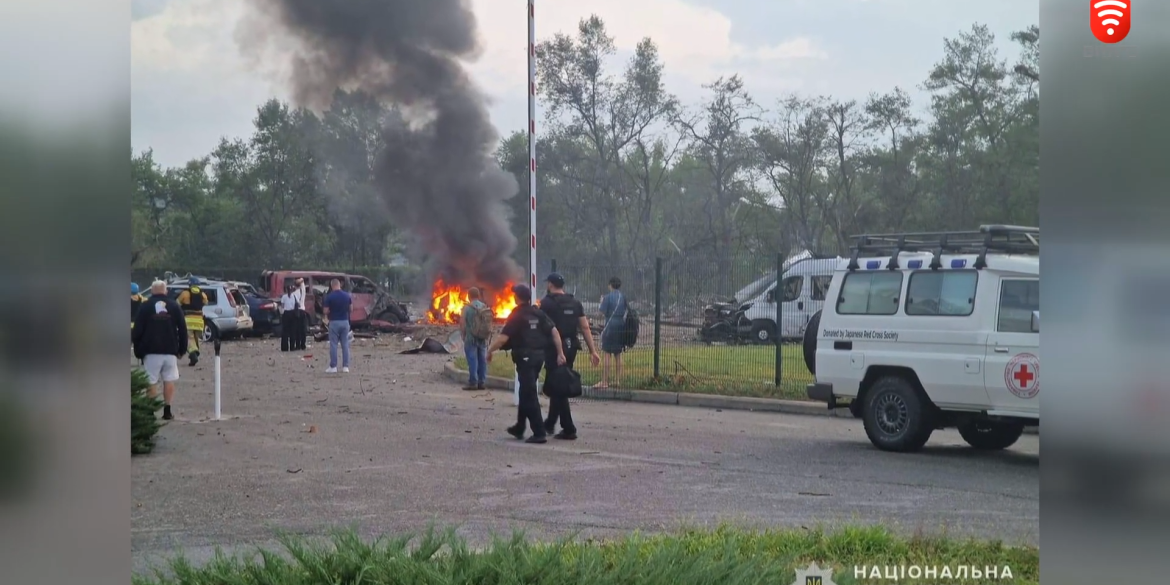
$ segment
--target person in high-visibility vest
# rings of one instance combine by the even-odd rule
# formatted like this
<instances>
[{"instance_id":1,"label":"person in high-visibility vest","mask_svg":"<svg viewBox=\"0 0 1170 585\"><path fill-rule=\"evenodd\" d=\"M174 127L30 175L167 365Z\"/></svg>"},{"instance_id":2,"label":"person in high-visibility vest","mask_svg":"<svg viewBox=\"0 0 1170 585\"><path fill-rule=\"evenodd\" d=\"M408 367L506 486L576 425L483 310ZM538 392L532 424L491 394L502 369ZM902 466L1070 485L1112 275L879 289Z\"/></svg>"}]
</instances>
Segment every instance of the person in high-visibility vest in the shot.
<instances>
[{"instance_id":1,"label":"person in high-visibility vest","mask_svg":"<svg viewBox=\"0 0 1170 585\"><path fill-rule=\"evenodd\" d=\"M197 278L191 277L188 289L181 292L176 300L183 312L189 338L189 366L195 366L198 362L200 355L200 342L204 328L204 322L203 307L209 304L206 293L202 292Z\"/></svg>"}]
</instances>

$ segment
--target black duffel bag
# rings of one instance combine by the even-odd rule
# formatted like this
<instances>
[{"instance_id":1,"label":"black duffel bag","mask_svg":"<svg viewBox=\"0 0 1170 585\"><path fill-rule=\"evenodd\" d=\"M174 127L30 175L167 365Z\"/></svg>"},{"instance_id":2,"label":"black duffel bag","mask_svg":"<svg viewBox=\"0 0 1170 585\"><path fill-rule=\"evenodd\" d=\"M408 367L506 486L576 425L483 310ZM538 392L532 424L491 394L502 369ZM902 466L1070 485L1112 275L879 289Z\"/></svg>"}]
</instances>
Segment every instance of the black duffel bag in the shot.
<instances>
[{"instance_id":1,"label":"black duffel bag","mask_svg":"<svg viewBox=\"0 0 1170 585\"><path fill-rule=\"evenodd\" d=\"M581 396L583 391L580 374L576 371L568 367L562 366L546 372L545 382L543 388L543 393L550 398L557 397L575 398Z\"/></svg>"}]
</instances>

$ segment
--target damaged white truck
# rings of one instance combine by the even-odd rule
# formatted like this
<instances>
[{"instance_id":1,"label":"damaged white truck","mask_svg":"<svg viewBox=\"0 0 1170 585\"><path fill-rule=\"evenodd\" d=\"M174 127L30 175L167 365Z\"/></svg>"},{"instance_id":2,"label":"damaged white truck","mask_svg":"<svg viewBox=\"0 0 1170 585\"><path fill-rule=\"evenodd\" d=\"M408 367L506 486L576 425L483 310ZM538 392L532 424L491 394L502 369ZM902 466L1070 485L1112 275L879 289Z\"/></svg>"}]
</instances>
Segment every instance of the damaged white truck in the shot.
<instances>
[{"instance_id":1,"label":"damaged white truck","mask_svg":"<svg viewBox=\"0 0 1170 585\"><path fill-rule=\"evenodd\" d=\"M869 440L880 450L911 453L922 448L936 429L956 427L967 444L982 450L1007 449L1019 439L1026 426L1039 426L1040 401L1039 332L1039 228L1011 226L983 226L976 232L914 233L856 236L851 257L839 262L828 291L825 308L811 318L804 339L805 362L816 381L807 387L808 398L825 402L830 409L844 407L863 422Z\"/></svg>"}]
</instances>

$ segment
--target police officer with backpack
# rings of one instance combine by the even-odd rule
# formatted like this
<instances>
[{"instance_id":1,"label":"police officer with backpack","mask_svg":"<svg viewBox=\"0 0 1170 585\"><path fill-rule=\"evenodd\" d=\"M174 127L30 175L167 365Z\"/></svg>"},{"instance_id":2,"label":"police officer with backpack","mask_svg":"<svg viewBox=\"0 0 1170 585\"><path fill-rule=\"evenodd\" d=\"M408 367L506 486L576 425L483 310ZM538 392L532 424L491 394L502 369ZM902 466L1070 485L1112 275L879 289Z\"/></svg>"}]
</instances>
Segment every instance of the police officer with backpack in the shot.
<instances>
[{"instance_id":1,"label":"police officer with backpack","mask_svg":"<svg viewBox=\"0 0 1170 585\"><path fill-rule=\"evenodd\" d=\"M487 361L491 361L494 353L502 349L510 350L519 381L520 399L516 426L508 427L507 432L518 439L523 439L526 431L526 426L530 426L533 434L526 442L542 444L547 442L547 434L542 416L538 393L538 376L550 347L554 350L555 362L560 367L567 362L561 342L561 336L552 320L532 303L532 289L526 285L518 284L511 288L519 305L511 312L501 332L488 348Z\"/></svg>"},{"instance_id":2,"label":"police officer with backpack","mask_svg":"<svg viewBox=\"0 0 1170 585\"><path fill-rule=\"evenodd\" d=\"M565 357L564 367L572 369L580 346L577 332L583 332L593 366L597 366L601 359L594 341L590 327L581 302L565 291L565 280L561 274L555 272L546 277L547 293L540 303L540 309L552 319L560 336ZM549 396L550 402L549 412L544 424L547 433L553 433L558 422L563 430L553 436L558 439L573 440L577 438L577 431L572 418L568 396L563 393L554 392ZM556 355L550 352L546 359L545 367L549 373L557 368Z\"/></svg>"}]
</instances>

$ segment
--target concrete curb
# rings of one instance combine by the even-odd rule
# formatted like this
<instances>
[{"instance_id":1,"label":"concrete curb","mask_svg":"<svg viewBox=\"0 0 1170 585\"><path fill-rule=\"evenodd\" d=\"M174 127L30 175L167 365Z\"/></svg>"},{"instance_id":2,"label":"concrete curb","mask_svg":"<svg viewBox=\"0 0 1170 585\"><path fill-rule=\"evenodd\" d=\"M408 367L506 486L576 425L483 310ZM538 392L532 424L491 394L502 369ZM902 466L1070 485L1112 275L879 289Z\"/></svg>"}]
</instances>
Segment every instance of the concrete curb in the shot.
<instances>
[{"instance_id":1,"label":"concrete curb","mask_svg":"<svg viewBox=\"0 0 1170 585\"><path fill-rule=\"evenodd\" d=\"M718 409L769 412L815 416L824 416L842 418L853 418L846 408L831 410L816 402L747 397L740 397L664 391L614 389L598 390L586 388L584 392L583 398L685 406ZM512 392L515 380L490 376L486 380L485 386L490 389ZM451 380L462 383L467 380L468 371L457 369L453 363L448 362L444 367L444 375ZM1038 427L1026 427L1025 434L1039 435Z\"/></svg>"}]
</instances>

